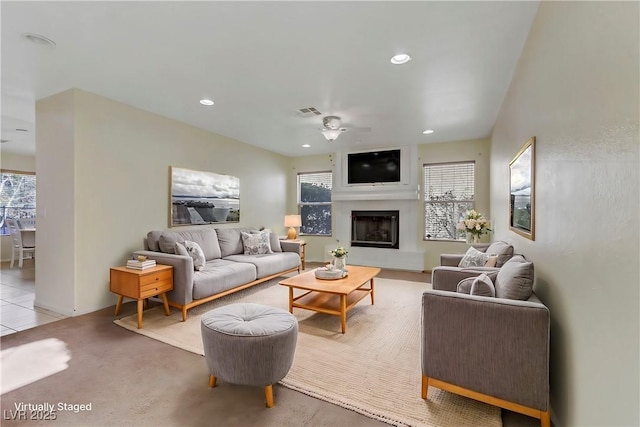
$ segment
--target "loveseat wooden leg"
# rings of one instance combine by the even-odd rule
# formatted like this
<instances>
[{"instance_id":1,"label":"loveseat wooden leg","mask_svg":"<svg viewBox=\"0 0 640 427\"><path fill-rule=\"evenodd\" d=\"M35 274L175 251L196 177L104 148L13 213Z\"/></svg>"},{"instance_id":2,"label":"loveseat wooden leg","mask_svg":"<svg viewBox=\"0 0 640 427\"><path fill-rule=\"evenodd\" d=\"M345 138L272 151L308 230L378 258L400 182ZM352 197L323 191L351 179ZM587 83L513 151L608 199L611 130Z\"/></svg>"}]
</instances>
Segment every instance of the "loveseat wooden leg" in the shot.
<instances>
[{"instance_id":1,"label":"loveseat wooden leg","mask_svg":"<svg viewBox=\"0 0 640 427\"><path fill-rule=\"evenodd\" d=\"M422 377L422 381L421 394L422 399L427 399L427 395L429 378L428 377L423 375Z\"/></svg>"},{"instance_id":2,"label":"loveseat wooden leg","mask_svg":"<svg viewBox=\"0 0 640 427\"><path fill-rule=\"evenodd\" d=\"M185 322L187 318L187 309L184 305L181 309L182 313L182 321Z\"/></svg>"},{"instance_id":3,"label":"loveseat wooden leg","mask_svg":"<svg viewBox=\"0 0 640 427\"><path fill-rule=\"evenodd\" d=\"M269 385L265 387L266 407L271 408L274 406L273 393L273 389L272 385Z\"/></svg>"},{"instance_id":4,"label":"loveseat wooden leg","mask_svg":"<svg viewBox=\"0 0 640 427\"><path fill-rule=\"evenodd\" d=\"M209 387L211 388L215 387L216 383L216 377L214 375L210 375L209 380Z\"/></svg>"},{"instance_id":5,"label":"loveseat wooden leg","mask_svg":"<svg viewBox=\"0 0 640 427\"><path fill-rule=\"evenodd\" d=\"M547 411L541 413L540 415L541 427L551 427L550 417L550 413L548 409Z\"/></svg>"}]
</instances>

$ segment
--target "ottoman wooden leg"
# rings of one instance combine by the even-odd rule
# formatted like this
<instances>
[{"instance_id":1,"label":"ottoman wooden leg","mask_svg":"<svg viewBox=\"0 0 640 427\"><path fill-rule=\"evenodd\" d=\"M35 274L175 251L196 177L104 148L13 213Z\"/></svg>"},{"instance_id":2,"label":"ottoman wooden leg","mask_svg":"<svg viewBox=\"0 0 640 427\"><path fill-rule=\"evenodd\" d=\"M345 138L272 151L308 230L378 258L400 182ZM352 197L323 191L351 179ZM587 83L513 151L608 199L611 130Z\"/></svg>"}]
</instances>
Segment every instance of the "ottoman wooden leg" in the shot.
<instances>
[{"instance_id":1,"label":"ottoman wooden leg","mask_svg":"<svg viewBox=\"0 0 640 427\"><path fill-rule=\"evenodd\" d=\"M273 390L272 385L265 386L265 388L266 406L271 409L274 405L273 396Z\"/></svg>"},{"instance_id":2,"label":"ottoman wooden leg","mask_svg":"<svg viewBox=\"0 0 640 427\"><path fill-rule=\"evenodd\" d=\"M214 375L210 375L209 380L209 387L211 388L215 387L216 383L216 377Z\"/></svg>"}]
</instances>

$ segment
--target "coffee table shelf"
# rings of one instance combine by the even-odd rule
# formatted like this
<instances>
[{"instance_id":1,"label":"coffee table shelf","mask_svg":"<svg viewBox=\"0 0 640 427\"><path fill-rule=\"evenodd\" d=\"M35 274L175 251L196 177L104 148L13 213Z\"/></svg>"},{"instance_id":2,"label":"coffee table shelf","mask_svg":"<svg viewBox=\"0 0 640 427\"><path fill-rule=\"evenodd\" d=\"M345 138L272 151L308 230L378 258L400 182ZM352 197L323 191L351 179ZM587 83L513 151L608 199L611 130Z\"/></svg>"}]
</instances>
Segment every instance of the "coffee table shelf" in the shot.
<instances>
[{"instance_id":1,"label":"coffee table shelf","mask_svg":"<svg viewBox=\"0 0 640 427\"><path fill-rule=\"evenodd\" d=\"M294 298L293 303L293 307L302 308L333 315L341 315L341 295L322 293L311 291L306 293ZM371 288L359 289L346 296L346 311L348 311L362 299L371 294Z\"/></svg>"},{"instance_id":2,"label":"coffee table shelf","mask_svg":"<svg viewBox=\"0 0 640 427\"><path fill-rule=\"evenodd\" d=\"M346 313L360 301L369 294L372 306L374 302L374 278L382 269L375 267L355 266L351 265L349 269L349 275L341 279L329 281L316 278L313 270L281 281L280 285L289 287L289 310L292 314L294 308L302 308L326 314L339 316L341 320L341 327L342 333L346 333ZM294 289L308 291L298 296L294 296Z\"/></svg>"}]
</instances>

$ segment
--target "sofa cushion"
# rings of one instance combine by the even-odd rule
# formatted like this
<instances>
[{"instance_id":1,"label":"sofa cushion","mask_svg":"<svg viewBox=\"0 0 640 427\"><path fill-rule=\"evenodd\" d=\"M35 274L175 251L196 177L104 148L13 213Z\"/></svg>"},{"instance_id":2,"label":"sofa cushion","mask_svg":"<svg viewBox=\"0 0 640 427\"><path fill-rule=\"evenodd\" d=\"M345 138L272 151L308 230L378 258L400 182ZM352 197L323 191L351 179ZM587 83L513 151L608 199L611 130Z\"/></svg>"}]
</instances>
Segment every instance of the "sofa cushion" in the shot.
<instances>
[{"instance_id":1,"label":"sofa cushion","mask_svg":"<svg viewBox=\"0 0 640 427\"><path fill-rule=\"evenodd\" d=\"M484 266L488 259L489 255L474 248L475 247L470 247L465 254L459 263L458 267L480 267Z\"/></svg>"},{"instance_id":2,"label":"sofa cushion","mask_svg":"<svg viewBox=\"0 0 640 427\"><path fill-rule=\"evenodd\" d=\"M193 241L185 240L184 246L188 254L193 260L194 269L200 271L204 269L206 261L205 256L199 244ZM175 245L180 245L177 241Z\"/></svg>"},{"instance_id":3,"label":"sofa cushion","mask_svg":"<svg viewBox=\"0 0 640 427\"><path fill-rule=\"evenodd\" d=\"M243 254L244 250L242 239L242 232L256 231L255 228L217 228L216 231L221 252L221 257L224 258L230 255Z\"/></svg>"},{"instance_id":4,"label":"sofa cushion","mask_svg":"<svg viewBox=\"0 0 640 427\"><path fill-rule=\"evenodd\" d=\"M496 277L495 282L496 297L517 300L526 300L530 297L532 293L534 274L534 268L533 263L525 260L523 256L519 255L513 257L502 266Z\"/></svg>"},{"instance_id":5,"label":"sofa cushion","mask_svg":"<svg viewBox=\"0 0 640 427\"><path fill-rule=\"evenodd\" d=\"M496 263L496 267L500 268L513 256L514 250L513 246L505 242L501 241L498 241L493 243L484 251L488 254L494 254L498 255L498 259Z\"/></svg>"},{"instance_id":6,"label":"sofa cushion","mask_svg":"<svg viewBox=\"0 0 640 427\"><path fill-rule=\"evenodd\" d=\"M253 264L256 268L257 278L262 278L268 276L298 267L301 263L300 257L297 253L289 252L281 252L283 253L278 253L255 255L233 255L223 258L226 260Z\"/></svg>"},{"instance_id":7,"label":"sofa cushion","mask_svg":"<svg viewBox=\"0 0 640 427\"><path fill-rule=\"evenodd\" d=\"M493 283L487 275L483 273L474 279L471 286L470 293L472 295L492 297L495 297L495 288Z\"/></svg>"},{"instance_id":8,"label":"sofa cushion","mask_svg":"<svg viewBox=\"0 0 640 427\"><path fill-rule=\"evenodd\" d=\"M160 251L159 244L159 239L163 231L159 230L152 230L147 233L147 240L146 238L148 250L158 252Z\"/></svg>"},{"instance_id":9,"label":"sofa cushion","mask_svg":"<svg viewBox=\"0 0 640 427\"><path fill-rule=\"evenodd\" d=\"M165 253L175 253L175 243L178 242L182 243L187 240L197 243L203 251L206 261L221 258L221 253L215 229L209 228L204 228L206 229L176 231L166 231L161 234L159 240L159 250Z\"/></svg>"},{"instance_id":10,"label":"sofa cushion","mask_svg":"<svg viewBox=\"0 0 640 427\"><path fill-rule=\"evenodd\" d=\"M241 233L244 250L244 255L257 255L264 254L273 253L270 246L270 237L268 231L258 231L256 232L250 232L252 233L244 232Z\"/></svg>"},{"instance_id":11,"label":"sofa cushion","mask_svg":"<svg viewBox=\"0 0 640 427\"><path fill-rule=\"evenodd\" d=\"M214 259L205 263L205 268L201 271L194 272L193 277L193 299L199 299L208 297L256 280L256 270L255 266L249 263L234 262L220 259Z\"/></svg>"}]
</instances>

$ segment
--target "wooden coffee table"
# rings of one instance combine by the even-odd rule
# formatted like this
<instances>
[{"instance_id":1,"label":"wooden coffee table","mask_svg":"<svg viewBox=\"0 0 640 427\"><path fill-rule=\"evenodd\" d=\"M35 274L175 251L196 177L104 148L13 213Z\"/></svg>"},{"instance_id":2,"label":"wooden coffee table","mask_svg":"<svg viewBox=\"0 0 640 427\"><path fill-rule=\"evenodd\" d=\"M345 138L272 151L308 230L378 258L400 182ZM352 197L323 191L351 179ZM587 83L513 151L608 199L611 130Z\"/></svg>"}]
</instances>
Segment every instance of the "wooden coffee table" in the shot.
<instances>
[{"instance_id":1,"label":"wooden coffee table","mask_svg":"<svg viewBox=\"0 0 640 427\"><path fill-rule=\"evenodd\" d=\"M348 270L348 275L342 279L334 280L322 280L315 277L314 270L280 281L280 285L289 287L289 310L292 314L294 307L307 309L322 313L339 316L341 320L342 333L346 333L346 313L362 299L370 295L372 306L374 302L374 278L382 269L375 267L355 266L349 265ZM294 297L294 289L307 290L302 294Z\"/></svg>"}]
</instances>

